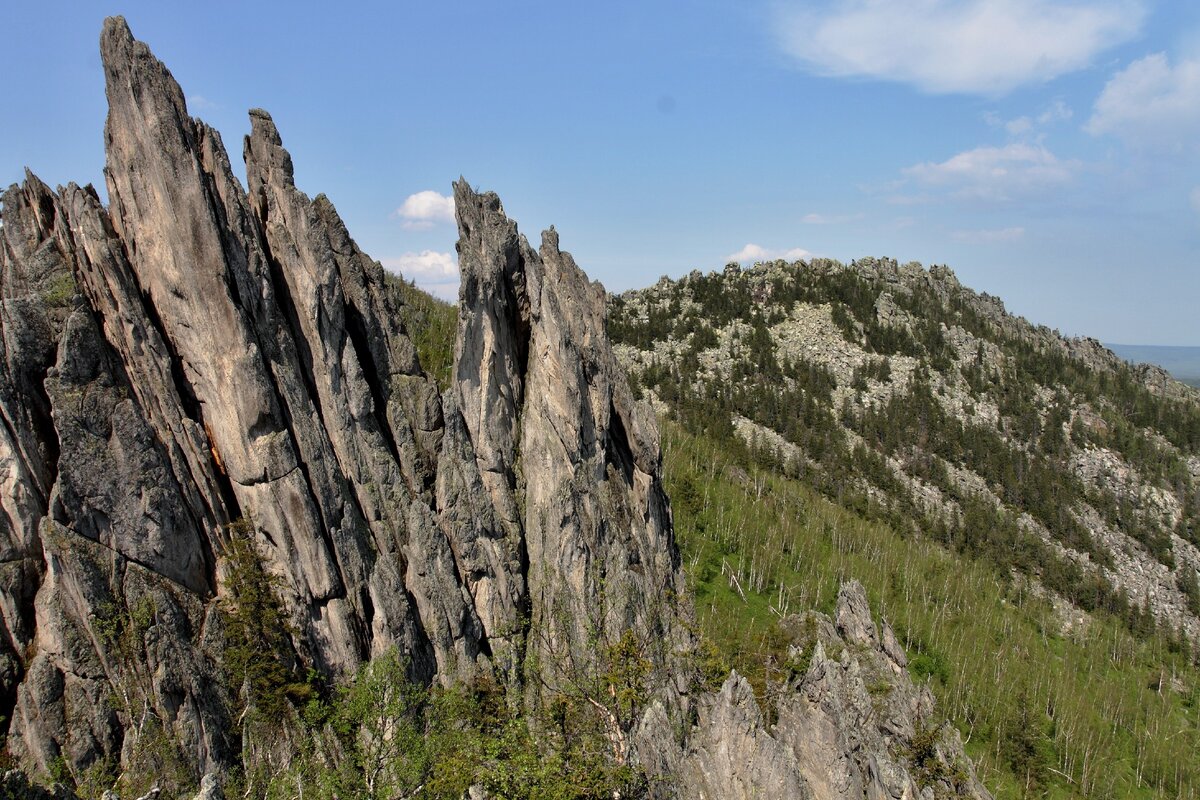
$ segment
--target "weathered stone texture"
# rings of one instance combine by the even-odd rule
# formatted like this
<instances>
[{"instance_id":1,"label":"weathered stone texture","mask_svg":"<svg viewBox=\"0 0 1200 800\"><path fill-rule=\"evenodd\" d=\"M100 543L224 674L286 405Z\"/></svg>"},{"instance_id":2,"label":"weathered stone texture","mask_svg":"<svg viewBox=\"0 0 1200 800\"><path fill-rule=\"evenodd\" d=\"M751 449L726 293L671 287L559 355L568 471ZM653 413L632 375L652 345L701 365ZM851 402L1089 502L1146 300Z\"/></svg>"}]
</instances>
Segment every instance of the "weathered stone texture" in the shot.
<instances>
[{"instance_id":1,"label":"weathered stone texture","mask_svg":"<svg viewBox=\"0 0 1200 800\"><path fill-rule=\"evenodd\" d=\"M110 114L106 125L108 209L90 186L50 190L33 175L4 193L0 251L0 711L8 722L8 749L25 767L45 773L56 762L77 773L100 760L137 771L150 741L164 742L206 797L220 795L213 777L259 747L268 759L286 758L291 741L247 744L232 719L242 687L225 685L223 608L231 531L245 529L281 589L295 661L343 680L365 660L398 646L416 680L446 682L492 669L529 700L597 670L606 646L632 635L653 665L648 710L634 729L611 732L658 778L655 793L690 797L849 796L878 784L891 793L913 787L898 750L928 703L903 674L903 652L889 628L877 631L860 587L848 589L806 676L778 705L779 724L768 727L748 684L734 673L715 696L695 690L686 591L661 478L658 430L652 409L634 400L605 333L606 296L561 249L553 228L532 248L492 195L455 183L462 284L453 380L444 393L422 369L382 267L358 249L327 197L309 198L295 186L291 158L269 114L254 109L244 148L247 189L235 178L219 134L188 114L180 86L120 18L111 18L100 39ZM894 670L898 693L879 723L866 720L862 674L883 664ZM847 649L840 661L824 655L835 639Z\"/></svg>"}]
</instances>

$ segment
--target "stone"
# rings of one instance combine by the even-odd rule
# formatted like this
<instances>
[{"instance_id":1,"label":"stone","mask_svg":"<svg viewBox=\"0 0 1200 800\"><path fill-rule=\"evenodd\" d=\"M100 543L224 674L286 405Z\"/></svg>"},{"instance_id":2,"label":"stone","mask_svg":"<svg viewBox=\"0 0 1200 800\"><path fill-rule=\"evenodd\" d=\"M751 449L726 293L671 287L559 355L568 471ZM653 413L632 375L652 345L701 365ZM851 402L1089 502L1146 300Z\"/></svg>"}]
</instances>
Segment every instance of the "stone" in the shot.
<instances>
[{"instance_id":1,"label":"stone","mask_svg":"<svg viewBox=\"0 0 1200 800\"><path fill-rule=\"evenodd\" d=\"M786 618L780 621L781 633L796 640L790 647L793 659L810 650L808 670L774 695L774 725L766 726L755 695L746 681L733 672L717 695L698 699L698 719L685 744L681 763L673 761L670 753L652 752L648 763L675 772L679 797L807 797L847 800L923 797L928 790L938 796L991 797L975 775L956 732L945 725L937 731L936 756L951 774L965 775L965 783L953 784L946 778L921 787L906 754L917 731L934 722L932 699L925 686L916 687L903 669L897 669L898 659L878 639L862 585L852 580L840 586L835 622L813 611L805 618ZM884 625L883 639L902 654L889 625Z\"/></svg>"},{"instance_id":2,"label":"stone","mask_svg":"<svg viewBox=\"0 0 1200 800\"><path fill-rule=\"evenodd\" d=\"M606 333L607 294L578 267L552 227L533 249L494 195L454 183L463 287L451 384L443 392L424 371L400 311L404 300L380 265L358 249L329 198L300 192L281 135L267 111L251 110L244 190L216 131L189 115L181 87L120 17L105 21L100 46L110 112L105 126L107 209L91 186L51 190L32 174L4 194L0 240L0 510L0 691L13 703L6 748L28 772L46 773L54 763L77 775L101 758L159 781L141 800L194 793L197 800L221 800L221 776L236 768L278 769L299 749L300 719L289 711L269 742L240 724L247 700L225 671L231 538L245 535L281 594L292 668L317 670L335 684L349 679L363 662L396 647L415 681L447 684L493 673L536 705L542 693L580 685L603 668L611 648L632 642L650 663L645 711L608 729L613 748L655 776L655 797L825 796L819 769L835 770L834 789L895 792L909 778L889 747L909 737L930 700L904 683L904 654L888 625L879 634L860 584L844 587L834 621L822 620L809 674L778 701L778 724L768 727L748 682L734 673L717 694L696 689L690 605L662 479L660 438L653 408L635 400ZM886 666L900 688L878 724L864 714L863 680ZM153 743L164 736L189 786L154 765Z\"/></svg>"}]
</instances>

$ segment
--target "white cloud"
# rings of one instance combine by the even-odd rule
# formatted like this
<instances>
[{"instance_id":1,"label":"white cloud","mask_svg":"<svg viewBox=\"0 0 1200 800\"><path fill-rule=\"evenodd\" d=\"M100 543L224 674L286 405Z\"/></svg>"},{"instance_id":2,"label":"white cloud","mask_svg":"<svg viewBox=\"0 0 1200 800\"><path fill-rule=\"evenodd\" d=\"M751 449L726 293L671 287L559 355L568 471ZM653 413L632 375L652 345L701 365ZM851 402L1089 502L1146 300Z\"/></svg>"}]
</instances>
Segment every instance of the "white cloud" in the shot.
<instances>
[{"instance_id":1,"label":"white cloud","mask_svg":"<svg viewBox=\"0 0 1200 800\"><path fill-rule=\"evenodd\" d=\"M1092 116L1084 128L1093 135L1112 134L1131 144L1156 149L1180 150L1192 145L1200 130L1200 60L1184 60L1172 66L1164 53L1156 53L1134 62L1111 78L1095 102Z\"/></svg>"},{"instance_id":2,"label":"white cloud","mask_svg":"<svg viewBox=\"0 0 1200 800\"><path fill-rule=\"evenodd\" d=\"M860 219L864 216L861 213L836 215L816 213L810 213L801 218L801 222L805 224L820 225L831 225L842 224Z\"/></svg>"},{"instance_id":3,"label":"white cloud","mask_svg":"<svg viewBox=\"0 0 1200 800\"><path fill-rule=\"evenodd\" d=\"M783 250L768 249L753 243L748 243L740 250L726 257L726 262L737 262L745 264L770 261L778 259L789 261L810 260L814 254L802 248L795 248Z\"/></svg>"},{"instance_id":4,"label":"white cloud","mask_svg":"<svg viewBox=\"0 0 1200 800\"><path fill-rule=\"evenodd\" d=\"M1080 165L1077 161L1059 159L1042 145L1017 142L1001 147L984 146L960 153L941 163L925 162L902 170L906 177L925 187L946 191L954 198L998 202L1006 202L1070 182Z\"/></svg>"},{"instance_id":5,"label":"white cloud","mask_svg":"<svg viewBox=\"0 0 1200 800\"><path fill-rule=\"evenodd\" d=\"M456 301L460 275L456 254L425 250L418 253L412 252L405 253L398 257L380 261L384 267L406 279L415 282L418 286L434 295L450 301Z\"/></svg>"},{"instance_id":6,"label":"white cloud","mask_svg":"<svg viewBox=\"0 0 1200 800\"><path fill-rule=\"evenodd\" d=\"M984 112L983 119L990 127L1003 127L1010 136L1021 137L1053 124L1071 119L1074 111L1063 101L1059 99L1046 107L1036 116L1024 115L1005 121L1000 115L993 111Z\"/></svg>"},{"instance_id":7,"label":"white cloud","mask_svg":"<svg viewBox=\"0 0 1200 800\"><path fill-rule=\"evenodd\" d=\"M1198 213L1200 213L1200 186L1193 188L1190 194L1190 201L1193 209Z\"/></svg>"},{"instance_id":8,"label":"white cloud","mask_svg":"<svg viewBox=\"0 0 1200 800\"><path fill-rule=\"evenodd\" d=\"M404 219L403 226L407 229L426 229L439 222L454 222L454 198L442 195L435 191L425 190L409 196L394 213Z\"/></svg>"},{"instance_id":9,"label":"white cloud","mask_svg":"<svg viewBox=\"0 0 1200 800\"><path fill-rule=\"evenodd\" d=\"M1005 123L1006 130L1010 135L1019 136L1031 130L1033 126L1033 122L1031 118L1027 116L1021 116Z\"/></svg>"},{"instance_id":10,"label":"white cloud","mask_svg":"<svg viewBox=\"0 0 1200 800\"><path fill-rule=\"evenodd\" d=\"M1013 241L1023 238L1025 231L1023 227L1011 227L1002 229L968 230L953 231L950 236L957 241L980 244L986 244Z\"/></svg>"},{"instance_id":11,"label":"white cloud","mask_svg":"<svg viewBox=\"0 0 1200 800\"><path fill-rule=\"evenodd\" d=\"M199 94L194 94L186 97L186 103L190 111L215 110L219 108L218 104Z\"/></svg>"},{"instance_id":12,"label":"white cloud","mask_svg":"<svg viewBox=\"0 0 1200 800\"><path fill-rule=\"evenodd\" d=\"M814 11L811 3L788 2L778 14L778 30L784 49L816 73L841 77L863 77L907 83L930 93L1001 94L1025 84L1042 82L1088 66L1097 54L1136 35L1144 16L1143 0L1095 0L1091 3L1066 0L827 0Z\"/></svg>"}]
</instances>

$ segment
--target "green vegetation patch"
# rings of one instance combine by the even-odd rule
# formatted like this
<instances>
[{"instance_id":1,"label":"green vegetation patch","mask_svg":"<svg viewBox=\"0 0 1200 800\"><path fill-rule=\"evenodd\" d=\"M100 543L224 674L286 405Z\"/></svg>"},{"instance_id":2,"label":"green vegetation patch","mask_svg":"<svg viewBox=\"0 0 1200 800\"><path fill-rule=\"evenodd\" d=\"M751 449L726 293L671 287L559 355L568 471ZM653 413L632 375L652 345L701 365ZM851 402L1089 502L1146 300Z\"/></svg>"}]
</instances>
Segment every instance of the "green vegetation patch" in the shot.
<instances>
[{"instance_id":1,"label":"green vegetation patch","mask_svg":"<svg viewBox=\"0 0 1200 800\"><path fill-rule=\"evenodd\" d=\"M1122 621L1101 611L1069 631L1050 603L984 563L948 550L934 542L840 508L800 482L742 460L708 438L691 435L669 421L663 424L665 483L672 498L677 537L696 600L698 623L711 649L748 676L761 695L781 680L787 667L786 644L776 625L781 614L832 609L840 581L856 577L866 586L873 608L889 620L909 653L913 677L931 682L942 714L962 731L981 778L1001 798L1194 798L1200 789L1199 729L1200 677L1175 640L1157 633L1134 636ZM917 752L919 765L932 763Z\"/></svg>"},{"instance_id":2,"label":"green vegetation patch","mask_svg":"<svg viewBox=\"0 0 1200 800\"><path fill-rule=\"evenodd\" d=\"M385 278L389 287L400 300L400 314L405 329L417 350L418 358L423 369L433 376L442 390L448 387L451 379L458 317L458 307L436 298L400 277L385 272Z\"/></svg>"}]
</instances>

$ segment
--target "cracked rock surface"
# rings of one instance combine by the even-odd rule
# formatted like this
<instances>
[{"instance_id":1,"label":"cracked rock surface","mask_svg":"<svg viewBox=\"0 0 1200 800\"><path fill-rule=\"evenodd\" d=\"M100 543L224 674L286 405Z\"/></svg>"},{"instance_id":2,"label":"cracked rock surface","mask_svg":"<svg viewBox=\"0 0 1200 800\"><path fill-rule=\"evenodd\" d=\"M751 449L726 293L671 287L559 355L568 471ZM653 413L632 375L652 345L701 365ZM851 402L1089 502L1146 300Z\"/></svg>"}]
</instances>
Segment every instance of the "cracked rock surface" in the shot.
<instances>
[{"instance_id":1,"label":"cracked rock surface","mask_svg":"<svg viewBox=\"0 0 1200 800\"><path fill-rule=\"evenodd\" d=\"M531 249L493 195L477 195L458 183L465 291L453 385L444 394L422 369L381 266L359 250L327 197L308 198L294 184L292 163L269 113L251 110L244 189L215 130L189 115L179 84L120 18L111 18L100 36L109 112L105 130L108 208L91 187L48 188L31 174L3 196L2 361L0 372L0 506L4 511L0 573L0 710L9 720L9 748L29 768L45 771L59 757L80 770L100 758L127 759L141 729L132 709L140 704L179 744L198 775L233 763L228 689L221 689L219 600L231 521L249 520L260 557L282 587L298 661L339 677L394 645L406 656L414 679L447 681L493 665L510 676L530 651L588 666L597 625L617 636L628 629L670 651L688 643L672 606L683 589L660 472L654 415L634 403L604 334L605 298L547 232L540 253Z\"/></svg>"},{"instance_id":2,"label":"cracked rock surface","mask_svg":"<svg viewBox=\"0 0 1200 800\"><path fill-rule=\"evenodd\" d=\"M0 702L10 754L30 773L65 763L75 774L102 760L135 771L147 737L165 736L206 796L246 750L233 718L239 687L226 686L222 613L232 530L245 530L281 592L296 662L338 680L395 646L416 681L446 683L488 670L524 691L528 702L600 666L598 643L633 636L653 665L649 708L631 734L630 751L656 779L654 794L684 797L923 797L951 780L919 783L905 753L932 701L903 673L904 655L889 628L877 630L860 586L845 588L835 620L794 621L810 662L766 720L748 683L734 673L716 694L695 688L687 593L662 480L658 428L652 409L634 400L605 333L606 297L546 230L536 250L505 215L496 195L454 184L462 278L459 325L450 385L443 392L422 368L399 311L402 301L378 263L359 250L327 197L310 198L295 186L292 161L268 112L251 110L242 187L218 133L191 115L172 75L118 17L106 20L100 43L110 111L105 129L108 208L91 186L48 187L31 174L3 194L0 267ZM877 672L897 687L872 715L864 681ZM961 751L947 733L929 757L958 768ZM967 789L984 798L966 764Z\"/></svg>"}]
</instances>

